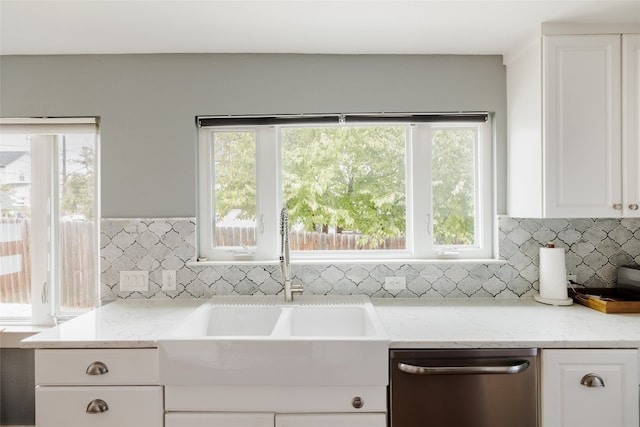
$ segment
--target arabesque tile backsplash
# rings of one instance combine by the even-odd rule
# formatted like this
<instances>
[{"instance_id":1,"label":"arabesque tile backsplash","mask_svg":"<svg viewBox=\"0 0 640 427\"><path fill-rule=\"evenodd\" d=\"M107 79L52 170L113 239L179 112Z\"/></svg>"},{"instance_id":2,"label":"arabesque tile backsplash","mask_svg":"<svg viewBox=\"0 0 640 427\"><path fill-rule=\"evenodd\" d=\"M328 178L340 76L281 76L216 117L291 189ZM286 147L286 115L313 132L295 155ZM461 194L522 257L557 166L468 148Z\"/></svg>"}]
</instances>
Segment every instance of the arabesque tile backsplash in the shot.
<instances>
[{"instance_id":1,"label":"arabesque tile backsplash","mask_svg":"<svg viewBox=\"0 0 640 427\"><path fill-rule=\"evenodd\" d=\"M538 287L538 249L550 240L566 250L567 273L576 275L578 283L591 287L609 287L615 284L617 267L640 264L640 219L528 219L499 217L499 259L504 262L379 263L297 264L292 265L293 279L304 282L306 294L365 294L373 297L432 298L474 298L478 297L517 298L534 296ZM196 257L196 227L194 218L156 219L103 219L101 223L101 300L106 301L122 298L171 299L176 298L206 298L218 294L277 294L282 292L279 267L275 265L186 265ZM120 270L149 270L149 292L119 292ZM161 291L162 273L164 269L177 270L177 291L168 292ZM383 289L385 276L406 276L407 290L392 292Z\"/></svg>"}]
</instances>

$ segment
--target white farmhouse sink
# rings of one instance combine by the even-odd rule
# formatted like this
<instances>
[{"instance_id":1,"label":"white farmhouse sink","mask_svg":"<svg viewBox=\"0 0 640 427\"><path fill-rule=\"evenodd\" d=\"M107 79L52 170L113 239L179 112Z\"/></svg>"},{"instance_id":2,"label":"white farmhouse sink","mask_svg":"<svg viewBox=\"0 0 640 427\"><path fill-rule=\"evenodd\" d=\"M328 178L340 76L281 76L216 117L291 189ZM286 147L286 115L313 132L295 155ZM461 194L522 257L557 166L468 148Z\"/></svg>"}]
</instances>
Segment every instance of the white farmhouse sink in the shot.
<instances>
[{"instance_id":1,"label":"white farmhouse sink","mask_svg":"<svg viewBox=\"0 0 640 427\"><path fill-rule=\"evenodd\" d=\"M230 296L226 297L214 297L181 322L158 341L161 379L164 385L297 385L315 386L336 385L386 385L388 366L388 337L368 297L362 296L298 296L293 303L285 303L281 297Z\"/></svg>"}]
</instances>

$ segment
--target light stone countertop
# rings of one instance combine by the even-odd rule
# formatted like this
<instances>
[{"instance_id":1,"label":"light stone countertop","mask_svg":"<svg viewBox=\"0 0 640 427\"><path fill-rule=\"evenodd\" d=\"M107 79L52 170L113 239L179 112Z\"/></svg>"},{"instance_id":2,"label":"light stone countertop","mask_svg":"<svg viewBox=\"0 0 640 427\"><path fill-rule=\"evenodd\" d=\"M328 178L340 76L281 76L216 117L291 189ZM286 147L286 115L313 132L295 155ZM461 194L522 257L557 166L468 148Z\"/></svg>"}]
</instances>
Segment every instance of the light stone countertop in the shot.
<instances>
[{"instance_id":1,"label":"light stone countertop","mask_svg":"<svg viewBox=\"0 0 640 427\"><path fill-rule=\"evenodd\" d=\"M538 303L531 299L512 300L490 299L443 299L439 300L399 299L378 299L373 301L378 314L391 339L391 348L520 348L524 347L551 348L640 348L640 314L605 314L578 304L570 306L551 306Z\"/></svg>"},{"instance_id":2,"label":"light stone countertop","mask_svg":"<svg viewBox=\"0 0 640 427\"><path fill-rule=\"evenodd\" d=\"M640 348L640 314L606 314L578 305L563 307L546 306L529 299L516 300L480 299L373 299L374 306L391 340L390 348L509 348L527 347L550 348ZM22 341L22 348L129 348L156 347L156 339L208 299L194 300L119 300Z\"/></svg>"},{"instance_id":3,"label":"light stone countertop","mask_svg":"<svg viewBox=\"0 0 640 427\"><path fill-rule=\"evenodd\" d=\"M26 339L21 342L23 348L144 348L157 347L156 339L206 301L208 299L182 299L180 300L119 300L77 317Z\"/></svg>"}]
</instances>

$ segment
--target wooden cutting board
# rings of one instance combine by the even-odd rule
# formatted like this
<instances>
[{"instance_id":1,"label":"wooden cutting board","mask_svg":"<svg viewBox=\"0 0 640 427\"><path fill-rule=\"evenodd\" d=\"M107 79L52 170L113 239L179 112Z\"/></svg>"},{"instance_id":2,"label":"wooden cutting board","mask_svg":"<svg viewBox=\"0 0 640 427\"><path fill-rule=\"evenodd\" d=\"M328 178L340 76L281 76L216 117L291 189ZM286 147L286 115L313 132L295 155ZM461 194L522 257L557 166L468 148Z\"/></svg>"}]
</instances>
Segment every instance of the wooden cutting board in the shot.
<instances>
[{"instance_id":1,"label":"wooden cutting board","mask_svg":"<svg viewBox=\"0 0 640 427\"><path fill-rule=\"evenodd\" d=\"M640 313L640 301L634 300L626 300L616 295L615 289L609 288L595 288L586 290L581 289L576 292L569 290L569 296L577 303L604 313L610 314L621 313ZM602 298L594 297L596 295Z\"/></svg>"}]
</instances>

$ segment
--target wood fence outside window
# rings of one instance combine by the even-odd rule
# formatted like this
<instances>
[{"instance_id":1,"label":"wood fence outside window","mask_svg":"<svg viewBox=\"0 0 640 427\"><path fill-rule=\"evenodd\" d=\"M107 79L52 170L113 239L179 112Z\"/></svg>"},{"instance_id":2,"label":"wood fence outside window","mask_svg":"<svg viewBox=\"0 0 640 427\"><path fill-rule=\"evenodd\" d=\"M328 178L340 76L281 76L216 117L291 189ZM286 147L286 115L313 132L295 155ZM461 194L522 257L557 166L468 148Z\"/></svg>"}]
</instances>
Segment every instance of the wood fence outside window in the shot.
<instances>
[{"instance_id":1,"label":"wood fence outside window","mask_svg":"<svg viewBox=\"0 0 640 427\"><path fill-rule=\"evenodd\" d=\"M388 250L401 249L405 249L406 245L406 240L403 236L387 238L382 241L379 246L373 248L367 243L370 237L355 233L331 233L311 232L292 230L290 232L290 250L294 251L301 250L308 251L323 250L369 250L373 249L377 250L384 249ZM216 227L216 244L218 247L233 246L255 246L256 242L256 238L255 227Z\"/></svg>"},{"instance_id":2,"label":"wood fence outside window","mask_svg":"<svg viewBox=\"0 0 640 427\"><path fill-rule=\"evenodd\" d=\"M96 270L95 235L93 223L84 221L63 221L59 223L60 263L60 273L59 302L61 309L74 311L80 309L94 307L96 298ZM30 219L10 219L2 218L0 222L0 303L31 304L31 274Z\"/></svg>"}]
</instances>

